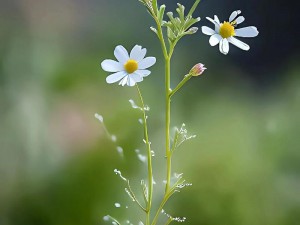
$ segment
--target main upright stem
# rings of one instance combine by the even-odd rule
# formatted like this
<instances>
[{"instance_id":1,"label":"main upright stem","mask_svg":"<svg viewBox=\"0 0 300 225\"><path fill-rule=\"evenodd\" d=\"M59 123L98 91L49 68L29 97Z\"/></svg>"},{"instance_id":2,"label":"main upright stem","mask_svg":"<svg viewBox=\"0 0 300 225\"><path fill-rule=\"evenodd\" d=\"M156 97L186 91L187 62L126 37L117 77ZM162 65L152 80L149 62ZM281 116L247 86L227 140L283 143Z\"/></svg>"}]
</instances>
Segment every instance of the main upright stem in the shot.
<instances>
[{"instance_id":1,"label":"main upright stem","mask_svg":"<svg viewBox=\"0 0 300 225\"><path fill-rule=\"evenodd\" d=\"M170 95L171 91L170 86L170 65L171 55L169 55L165 60L165 87L166 115L165 133L166 137L166 150L167 170L167 178L166 182L165 193L167 193L168 192L170 188L171 172L171 161L170 142L170 119L171 113L170 115L171 110L171 106Z\"/></svg>"},{"instance_id":2,"label":"main upright stem","mask_svg":"<svg viewBox=\"0 0 300 225\"><path fill-rule=\"evenodd\" d=\"M175 89L172 93L170 86L170 81L171 77L170 76L171 70L170 63L173 52L176 45L179 39L173 43L169 45L169 52L166 45L162 29L162 25L158 18L158 13L157 0L153 0L152 5L153 9L149 9L151 14L155 21L157 26L157 31L156 31L158 38L160 41L163 54L165 61L165 102L166 106L165 119L165 155L167 163L167 173L166 180L165 193L162 201L152 221L151 225L156 225L159 216L165 204L169 198L174 192L174 187L171 187L171 160L172 154L171 150L170 135L171 110L171 97L175 92L181 88L181 86L191 77L186 77ZM189 12L186 18L190 18L201 0L196 0ZM148 204L147 210L149 210L147 213L147 219L146 224L148 225L150 221L150 215L151 201L149 206L149 202ZM148 164L148 175L150 178L150 172L151 170L151 180L152 178L152 171L149 167L151 164L151 160ZM166 222L168 224L173 221L170 219ZM152 180L151 182L151 192L153 187ZM151 197L149 200L152 200L152 192ZM176 183L173 185L176 186Z\"/></svg>"}]
</instances>

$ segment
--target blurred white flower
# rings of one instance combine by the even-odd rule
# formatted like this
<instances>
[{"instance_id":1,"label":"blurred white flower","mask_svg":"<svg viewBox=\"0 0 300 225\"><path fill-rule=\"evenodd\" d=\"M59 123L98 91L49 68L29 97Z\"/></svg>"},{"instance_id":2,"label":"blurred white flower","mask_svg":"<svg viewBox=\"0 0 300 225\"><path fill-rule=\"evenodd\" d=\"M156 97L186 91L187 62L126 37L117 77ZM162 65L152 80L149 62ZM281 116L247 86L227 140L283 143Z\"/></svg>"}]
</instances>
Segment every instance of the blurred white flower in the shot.
<instances>
[{"instance_id":1,"label":"blurred white flower","mask_svg":"<svg viewBox=\"0 0 300 225\"><path fill-rule=\"evenodd\" d=\"M212 29L206 26L202 26L202 32L207 35L211 36L209 40L210 45L213 46L219 44L219 48L220 52L226 55L229 51L229 43L230 43L246 51L250 49L249 45L235 38L235 36L240 37L253 37L257 36L259 32L256 27L252 26L236 29L236 26L242 23L246 19L242 16L238 16L242 12L239 10L232 12L229 18L229 22L225 21L221 23L215 14L214 19L207 17L206 18L215 25L215 30Z\"/></svg>"},{"instance_id":2,"label":"blurred white flower","mask_svg":"<svg viewBox=\"0 0 300 225\"><path fill-rule=\"evenodd\" d=\"M147 70L146 69L154 65L156 61L156 57L148 57L144 58L147 50L138 45L135 45L129 54L123 46L120 45L115 48L114 53L115 56L118 61L107 59L102 62L101 66L103 70L109 72L114 72L106 78L106 83L114 83L120 81L119 85L125 86L123 85L133 86L137 83L143 81L143 78L150 75L151 71Z\"/></svg>"}]
</instances>

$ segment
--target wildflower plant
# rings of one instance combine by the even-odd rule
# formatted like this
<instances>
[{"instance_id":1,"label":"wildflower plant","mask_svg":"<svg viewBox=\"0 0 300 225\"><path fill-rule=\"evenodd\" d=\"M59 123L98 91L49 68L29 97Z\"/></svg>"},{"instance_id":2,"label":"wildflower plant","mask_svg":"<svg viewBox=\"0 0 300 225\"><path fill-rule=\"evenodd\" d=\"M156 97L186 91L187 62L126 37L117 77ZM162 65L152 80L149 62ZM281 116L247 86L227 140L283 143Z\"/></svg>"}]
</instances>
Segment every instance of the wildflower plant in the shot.
<instances>
[{"instance_id":1,"label":"wildflower plant","mask_svg":"<svg viewBox=\"0 0 300 225\"><path fill-rule=\"evenodd\" d=\"M196 0L191 8L186 12L185 7L181 4L177 4L176 14L169 12L165 13L166 9L166 5L159 5L157 0L139 0L145 7L155 23L155 27L150 27L159 40L163 56L165 67L165 142L164 146L165 150L166 172L165 186L163 196L158 207L154 207L153 200L154 181L153 176L152 158L154 155L149 138L147 115L149 108L145 103L140 89L138 83L151 74L149 68L155 64L157 58L146 56L147 50L139 45L135 45L129 53L123 46L119 45L115 48L114 53L117 61L109 59L102 61L101 66L104 71L112 73L106 77L106 82L110 84L117 82L122 86L136 87L140 103L136 104L133 100L129 100L132 107L141 111L143 117L139 121L143 126L144 137L143 141L146 147L147 152L147 156L140 155L138 150L136 150L140 160L147 162L147 181L141 180L141 189L143 198L140 200L134 192L130 182L118 169L113 170L126 184L124 189L130 198L145 215L144 219L138 222L139 225L144 225L169 224L174 221L183 222L187 219L169 215L165 210L165 205L173 194L181 191L179 190L192 184L185 182L182 174L172 174L172 157L176 149L186 141L196 137L195 135L189 135L184 124L179 128L175 128L175 132L171 133L171 100L174 96L184 85L189 79L195 79L202 74L206 69L202 63L198 63L190 69L177 86L171 89L171 59L177 44L185 35L192 35L196 33L198 28L194 25L200 21L200 17L194 17L193 14L201 0ZM259 34L255 27L237 28L238 25L244 21L244 17L240 16L241 11L237 10L232 13L228 21L220 22L217 16L212 19L207 17L208 20L214 24L214 29L204 26L202 28L202 32L207 35L211 35L209 42L212 46L219 44L220 52L226 55L229 51L229 42L244 50L249 50L249 46L235 38L235 36L244 37L253 37ZM115 225L125 224L133 224L128 220L122 223L110 215L106 215L103 219ZM103 116L95 113L95 117L102 123L107 134L112 141L116 143L116 136L109 133L104 124ZM117 146L117 151L123 155L123 147ZM120 203L115 203L115 207L121 207Z\"/></svg>"}]
</instances>

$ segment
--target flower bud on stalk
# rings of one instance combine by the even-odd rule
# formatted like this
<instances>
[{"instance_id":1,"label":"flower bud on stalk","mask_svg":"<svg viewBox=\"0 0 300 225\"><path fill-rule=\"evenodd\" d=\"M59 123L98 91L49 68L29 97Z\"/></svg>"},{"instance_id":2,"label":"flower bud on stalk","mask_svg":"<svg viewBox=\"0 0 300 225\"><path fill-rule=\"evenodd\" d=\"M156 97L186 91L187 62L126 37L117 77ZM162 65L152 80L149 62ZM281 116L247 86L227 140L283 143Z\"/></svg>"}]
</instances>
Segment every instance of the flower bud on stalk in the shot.
<instances>
[{"instance_id":1,"label":"flower bud on stalk","mask_svg":"<svg viewBox=\"0 0 300 225\"><path fill-rule=\"evenodd\" d=\"M208 69L201 63L196 64L190 71L189 74L193 76L197 76L201 75L204 71L204 70Z\"/></svg>"}]
</instances>

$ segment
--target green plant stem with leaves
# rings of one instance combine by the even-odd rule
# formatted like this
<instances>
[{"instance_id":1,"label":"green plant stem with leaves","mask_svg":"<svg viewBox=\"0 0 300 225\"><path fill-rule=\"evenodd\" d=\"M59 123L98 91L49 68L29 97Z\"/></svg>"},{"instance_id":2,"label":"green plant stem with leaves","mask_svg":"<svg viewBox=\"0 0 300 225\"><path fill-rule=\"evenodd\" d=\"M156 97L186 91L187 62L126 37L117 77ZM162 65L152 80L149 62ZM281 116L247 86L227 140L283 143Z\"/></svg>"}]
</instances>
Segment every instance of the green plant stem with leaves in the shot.
<instances>
[{"instance_id":1,"label":"green plant stem with leaves","mask_svg":"<svg viewBox=\"0 0 300 225\"><path fill-rule=\"evenodd\" d=\"M121 172L115 168L114 172L120 176L122 180L127 182L126 192L129 196L139 207L146 214L145 225L156 225L157 224L167 202L174 193L191 184L185 182L181 174L174 174L172 180L172 157L175 150L185 141L195 137L195 135L188 136L185 127L183 123L180 129L176 128L173 140L171 141L170 127L171 125L171 100L176 93L180 90L189 79L201 75L206 69L202 63L195 64L172 91L171 86L171 61L175 48L178 43L184 36L197 33L198 28L192 26L196 23L200 21L200 18L193 18L193 14L201 0L196 0L187 14L185 14L185 7L178 3L176 8L177 16L174 16L172 12L165 13L166 5L158 5L157 0L139 0L147 8L148 12L155 21L156 27L149 27L157 36L161 46L165 69L165 143L166 175L165 190L161 201L157 210L153 210L153 178L152 157L151 144L149 140L146 111L150 110L145 106L142 94L137 84L142 81L144 77L152 73L148 70L143 70L148 68L155 64L157 58L153 57L144 58L147 51L137 44L130 53L130 58L126 49L120 45L116 47L114 53L119 62L107 59L101 63L102 69L108 72L115 72L106 78L107 83L114 83L120 81L120 85L136 86L142 107L137 106L133 100L129 100L133 108L141 110L143 115L142 120L144 128L144 140L147 150L148 184L143 179L141 183L145 205L141 203L134 193L130 185L129 180L122 176ZM214 15L214 19L206 18L215 25L215 30L202 25L202 32L207 35L211 35L210 44L215 45L219 44L219 48L220 52L226 55L229 51L229 42L244 50L249 50L250 46L238 40L233 36L248 37L254 37L258 35L257 27L251 26L235 30L236 25L244 21L244 17L240 16L241 10L232 12L229 18L229 22L220 23L218 17ZM186 218L174 217L164 212L167 217L164 225L168 225L173 221L184 222ZM122 225L114 218L108 215L103 220L112 220L115 225ZM96 118L103 124L103 116L96 114ZM139 225L144 225L140 220ZM124 64L122 58L126 59ZM137 71L140 67L141 70Z\"/></svg>"},{"instance_id":2,"label":"green plant stem with leaves","mask_svg":"<svg viewBox=\"0 0 300 225\"><path fill-rule=\"evenodd\" d=\"M190 74L186 75L176 88L172 92L171 85L171 60L176 45L181 38L185 35L195 33L192 29L188 30L193 24L199 21L199 19L193 19L192 15L196 8L200 2L200 0L196 0L186 17L184 14L184 7L178 3L178 7L177 11L181 20L181 24L175 24L178 22L173 18L173 14L167 14L171 21L166 25L163 19L165 8L164 4L158 8L157 0L142 0L155 22L157 27L151 29L156 33L161 45L165 63L165 135L165 153L167 168L165 191L163 198L159 207L154 216L152 223L150 223L150 212L151 208L153 184L151 162L151 150L149 144L148 153L148 157L149 195L148 200L146 225L156 225L159 216L164 206L170 197L175 193L177 185L183 182L180 177L177 182L172 186L171 183L171 178L172 152L170 138L171 110L171 98L185 83L185 82L191 78ZM162 29L163 26L167 26L167 30L169 45L169 51L167 47ZM144 125L146 142L148 144L145 111L144 114ZM172 218L168 218L166 224L172 223ZM141 101L143 102L139 89L138 89Z\"/></svg>"},{"instance_id":3,"label":"green plant stem with leaves","mask_svg":"<svg viewBox=\"0 0 300 225\"><path fill-rule=\"evenodd\" d=\"M185 17L184 13L185 7L179 3L176 10L179 16L174 18L172 12L166 13L170 21L164 21L165 4L158 7L157 0L140 0L147 8L149 13L153 18L156 24L156 28L151 27L151 31L155 32L160 42L165 64L165 145L166 169L166 177L165 192L158 209L154 212L152 208L153 194L153 178L152 157L151 144L149 140L146 111L148 110L144 103L143 97L138 85L135 84L142 107L134 106L134 108L139 108L142 112L143 115L142 120L144 128L144 143L146 144L147 152L148 187L142 179L141 183L143 191L143 196L145 204L141 204L131 188L129 180L121 176L121 178L127 182L126 192L139 207L142 210L146 213L146 225L156 225L163 208L171 196L181 188L186 186L185 180L182 179L182 175L177 176L177 181L173 184L171 184L172 162L172 156L174 151L183 141L178 144L178 139L182 131L182 128L176 131L173 143L171 145L170 136L171 112L171 99L176 92L193 76L192 72L186 75L180 83L176 86L174 90L171 89L171 60L176 45L181 38L187 35L196 33L197 28L191 26L200 20L200 18L193 19L192 15L200 1L201 0L196 0L189 12ZM165 224L169 224L175 219L168 215L168 219ZM107 216L117 224L121 225L114 217ZM163 28L166 28L167 37L164 36ZM104 62L104 67L107 68L106 66L108 62ZM151 215L155 215L152 220ZM168 39L168 45L165 43Z\"/></svg>"}]
</instances>

